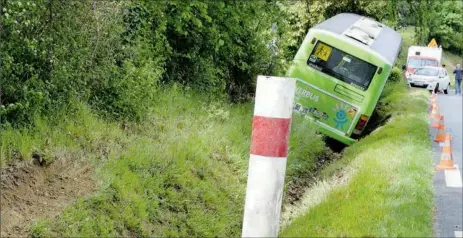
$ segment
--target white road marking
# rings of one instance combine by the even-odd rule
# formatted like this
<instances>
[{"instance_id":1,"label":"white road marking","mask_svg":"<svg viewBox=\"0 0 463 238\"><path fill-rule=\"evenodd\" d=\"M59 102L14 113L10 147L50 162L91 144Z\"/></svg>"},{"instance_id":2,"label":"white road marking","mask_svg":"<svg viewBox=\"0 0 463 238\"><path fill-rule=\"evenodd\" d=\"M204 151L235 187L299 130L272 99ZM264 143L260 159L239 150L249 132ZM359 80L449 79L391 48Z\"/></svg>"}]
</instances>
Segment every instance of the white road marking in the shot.
<instances>
[{"instance_id":1,"label":"white road marking","mask_svg":"<svg viewBox=\"0 0 463 238\"><path fill-rule=\"evenodd\" d=\"M445 178L447 187L462 187L462 180L459 168L458 169L458 165L455 164L456 170L445 170Z\"/></svg>"},{"instance_id":2,"label":"white road marking","mask_svg":"<svg viewBox=\"0 0 463 238\"><path fill-rule=\"evenodd\" d=\"M463 231L454 231L455 235L455 237L459 238L458 237L460 238L463 237Z\"/></svg>"}]
</instances>

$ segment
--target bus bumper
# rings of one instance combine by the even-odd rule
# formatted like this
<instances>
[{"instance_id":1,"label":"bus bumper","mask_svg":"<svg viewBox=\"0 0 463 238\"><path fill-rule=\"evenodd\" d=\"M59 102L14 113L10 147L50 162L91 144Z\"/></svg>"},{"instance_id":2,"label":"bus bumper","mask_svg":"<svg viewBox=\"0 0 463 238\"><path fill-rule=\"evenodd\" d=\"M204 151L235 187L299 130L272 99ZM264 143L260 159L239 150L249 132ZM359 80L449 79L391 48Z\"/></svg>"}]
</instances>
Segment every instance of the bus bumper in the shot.
<instances>
[{"instance_id":1,"label":"bus bumper","mask_svg":"<svg viewBox=\"0 0 463 238\"><path fill-rule=\"evenodd\" d=\"M324 135L341 142L349 146L358 141L354 139L344 135L340 135L339 133L333 132L335 131L328 129L330 128L318 123L313 123L317 126L317 130Z\"/></svg>"}]
</instances>

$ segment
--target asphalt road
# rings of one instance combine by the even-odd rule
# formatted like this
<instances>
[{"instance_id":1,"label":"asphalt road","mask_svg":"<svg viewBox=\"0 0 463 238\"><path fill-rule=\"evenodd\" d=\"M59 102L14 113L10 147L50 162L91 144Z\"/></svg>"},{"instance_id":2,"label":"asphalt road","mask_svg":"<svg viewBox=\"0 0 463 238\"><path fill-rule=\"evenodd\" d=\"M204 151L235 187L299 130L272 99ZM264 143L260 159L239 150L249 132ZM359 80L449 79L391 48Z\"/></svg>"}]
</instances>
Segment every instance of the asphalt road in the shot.
<instances>
[{"instance_id":1,"label":"asphalt road","mask_svg":"<svg viewBox=\"0 0 463 238\"><path fill-rule=\"evenodd\" d=\"M437 103L440 108L440 113L444 115L444 123L448 132L452 134L452 139L451 143L452 147L454 164L459 168L455 171L435 171L434 179L435 201L436 211L434 225L434 237L462 237L463 225L463 201L462 178L461 173L463 166L462 160L463 134L462 127L463 101L463 97L454 95L453 90L447 95L439 94L437 97ZM439 144L433 141L437 132L435 128L431 128L430 138L432 141L434 166L440 163L442 147Z\"/></svg>"}]
</instances>

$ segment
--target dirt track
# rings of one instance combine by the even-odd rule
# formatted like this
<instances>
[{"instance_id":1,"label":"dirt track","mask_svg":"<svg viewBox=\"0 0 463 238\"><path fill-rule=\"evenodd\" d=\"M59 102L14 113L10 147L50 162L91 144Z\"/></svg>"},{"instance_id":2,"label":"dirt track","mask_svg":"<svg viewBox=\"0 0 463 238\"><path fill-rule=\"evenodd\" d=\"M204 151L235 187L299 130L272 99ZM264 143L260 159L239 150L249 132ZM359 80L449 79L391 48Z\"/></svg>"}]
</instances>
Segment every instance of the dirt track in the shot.
<instances>
[{"instance_id":1,"label":"dirt track","mask_svg":"<svg viewBox=\"0 0 463 238\"><path fill-rule=\"evenodd\" d=\"M95 191L97 186L92 177L93 173L93 169L90 165L63 158L64 159L58 159L53 163L47 166L43 167L34 164L20 165L3 169L1 173L1 224L0 237L24 237L28 236L30 225L39 218L50 218L58 215L71 203L78 197L87 195Z\"/></svg>"}]
</instances>

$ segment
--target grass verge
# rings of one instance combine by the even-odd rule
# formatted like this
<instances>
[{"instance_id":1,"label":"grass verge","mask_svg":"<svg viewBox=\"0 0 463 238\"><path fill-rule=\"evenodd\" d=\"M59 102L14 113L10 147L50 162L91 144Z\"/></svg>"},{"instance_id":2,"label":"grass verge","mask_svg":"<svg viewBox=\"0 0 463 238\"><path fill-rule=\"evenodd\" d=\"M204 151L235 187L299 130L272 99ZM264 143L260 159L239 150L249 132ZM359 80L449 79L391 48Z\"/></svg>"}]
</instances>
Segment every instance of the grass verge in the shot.
<instances>
[{"instance_id":1,"label":"grass verge","mask_svg":"<svg viewBox=\"0 0 463 238\"><path fill-rule=\"evenodd\" d=\"M337 186L328 193L323 201L295 220L282 232L281 237L302 236L327 237L343 237L366 236L381 237L400 236L427 237L432 235L433 204L433 197L432 178L433 174L431 153L428 130L427 109L427 92L414 90L408 91L402 82L395 86L391 93L382 99L386 109L391 115L389 122L345 151L344 158L328 166L322 173L324 178L328 178L337 171L343 170L355 172L346 184Z\"/></svg>"},{"instance_id":2,"label":"grass verge","mask_svg":"<svg viewBox=\"0 0 463 238\"><path fill-rule=\"evenodd\" d=\"M29 162L35 154L40 157L45 164L50 163L62 154L71 154L74 152L84 153L87 157L100 156L103 149L111 144L123 144L128 143L127 138L115 123L109 123L97 118L85 105L79 104L73 104L76 106L72 109L64 109L56 114L47 118L43 118L35 117L33 126L17 129L10 127L6 127L2 128L0 136L0 164L4 167L11 163L15 163L19 161Z\"/></svg>"},{"instance_id":3,"label":"grass verge","mask_svg":"<svg viewBox=\"0 0 463 238\"><path fill-rule=\"evenodd\" d=\"M241 231L251 131L253 104L228 104L222 101L212 102L202 95L170 87L160 94L144 122L129 126L125 131L117 125L100 120L82 106L81 110L72 115L63 114L47 120L37 119L37 127L20 130L6 128L7 133L2 135L2 162L7 163L17 160L29 160L35 151L43 153L49 162L53 162L57 149L75 150L86 153L76 153L93 161L97 166L97 175L103 181L98 193L86 198L79 198L61 214L54 219L38 220L32 227L30 233L32 237L57 237L160 236L239 236ZM324 153L322 138L316 135L309 123L296 117L292 128L286 180L288 185L316 168L317 157ZM300 143L310 143L311 147L300 146Z\"/></svg>"}]
</instances>

